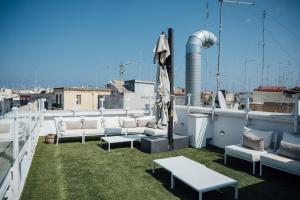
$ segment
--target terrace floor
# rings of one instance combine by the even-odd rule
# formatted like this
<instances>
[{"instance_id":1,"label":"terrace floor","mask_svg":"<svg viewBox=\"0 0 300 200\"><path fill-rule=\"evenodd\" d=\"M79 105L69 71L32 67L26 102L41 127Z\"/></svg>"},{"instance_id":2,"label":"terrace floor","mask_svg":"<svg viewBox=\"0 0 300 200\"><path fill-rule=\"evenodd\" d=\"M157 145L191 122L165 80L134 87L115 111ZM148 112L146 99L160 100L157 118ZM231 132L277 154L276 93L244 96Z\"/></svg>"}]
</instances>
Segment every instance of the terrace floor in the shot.
<instances>
[{"instance_id":1,"label":"terrace floor","mask_svg":"<svg viewBox=\"0 0 300 200\"><path fill-rule=\"evenodd\" d=\"M24 200L46 199L44 200L69 199L123 199L137 200L144 199L161 199L165 200L172 199L198 199L198 193L186 185L176 180L174 190L170 190L170 174L166 171L159 168L153 176L151 172L152 160L160 158L182 155L199 162L216 171L235 179L239 182L239 199L254 199L258 200L263 199L270 199L274 200L279 199L299 199L300 195L299 182L300 184L300 177L292 175L269 168L264 168L264 174L263 178L251 174L252 168L252 164L248 162L232 158L228 160L228 165L224 167L223 160L223 150L213 147L209 147L201 150L190 148L157 154L147 154L140 151L138 142L134 149L130 149L129 144L117 145L112 145L112 149L110 153L106 151L106 144L102 149L95 137L88 141L83 146L79 140L65 140L57 146L43 143L44 138L42 136L39 141L26 183L21 199ZM203 199L207 200L226 199L233 199L234 193L234 188L226 188L221 190L209 192L203 194Z\"/></svg>"}]
</instances>

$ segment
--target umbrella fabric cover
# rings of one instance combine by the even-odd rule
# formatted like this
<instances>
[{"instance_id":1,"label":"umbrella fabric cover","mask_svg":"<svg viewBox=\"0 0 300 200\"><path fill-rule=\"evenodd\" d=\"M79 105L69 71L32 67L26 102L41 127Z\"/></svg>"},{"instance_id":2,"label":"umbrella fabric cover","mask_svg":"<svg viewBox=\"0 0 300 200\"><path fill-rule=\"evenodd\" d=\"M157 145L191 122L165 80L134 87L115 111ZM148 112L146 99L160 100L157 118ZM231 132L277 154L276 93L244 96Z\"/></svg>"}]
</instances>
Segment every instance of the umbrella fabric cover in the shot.
<instances>
[{"instance_id":1,"label":"umbrella fabric cover","mask_svg":"<svg viewBox=\"0 0 300 200\"><path fill-rule=\"evenodd\" d=\"M155 53L154 59L154 63L158 60L157 66L156 83L156 88L155 86L156 94L156 118L157 124L159 128L166 128L168 123L168 108L170 100L170 83L167 70L166 67L166 62L165 62L167 57L170 56L170 52L168 43L166 35L162 33L159 38L156 45L154 53Z\"/></svg>"}]
</instances>

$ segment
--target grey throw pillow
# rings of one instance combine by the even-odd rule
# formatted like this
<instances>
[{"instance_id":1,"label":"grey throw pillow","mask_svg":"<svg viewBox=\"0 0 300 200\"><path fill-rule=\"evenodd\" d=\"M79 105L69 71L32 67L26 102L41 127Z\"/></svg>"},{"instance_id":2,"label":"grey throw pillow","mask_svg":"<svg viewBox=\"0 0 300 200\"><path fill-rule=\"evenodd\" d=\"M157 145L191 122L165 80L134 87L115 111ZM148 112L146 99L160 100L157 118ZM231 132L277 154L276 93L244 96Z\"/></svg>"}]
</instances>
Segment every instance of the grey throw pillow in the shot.
<instances>
[{"instance_id":1,"label":"grey throw pillow","mask_svg":"<svg viewBox=\"0 0 300 200\"><path fill-rule=\"evenodd\" d=\"M282 156L288 157L293 159L300 160L300 145L291 143L285 141L281 141L279 151L278 149L278 154Z\"/></svg>"},{"instance_id":2,"label":"grey throw pillow","mask_svg":"<svg viewBox=\"0 0 300 200\"><path fill-rule=\"evenodd\" d=\"M156 122L156 120L150 120L152 121L148 121L147 126L149 128L156 128L157 127Z\"/></svg>"},{"instance_id":3,"label":"grey throw pillow","mask_svg":"<svg viewBox=\"0 0 300 200\"><path fill-rule=\"evenodd\" d=\"M123 128L136 128L137 126L136 121L125 121L124 119L123 124Z\"/></svg>"},{"instance_id":4,"label":"grey throw pillow","mask_svg":"<svg viewBox=\"0 0 300 200\"><path fill-rule=\"evenodd\" d=\"M251 149L259 151L263 151L264 149L264 140L251 133L245 133L244 135L243 133L243 137L242 144L243 146Z\"/></svg>"},{"instance_id":5,"label":"grey throw pillow","mask_svg":"<svg viewBox=\"0 0 300 200\"><path fill-rule=\"evenodd\" d=\"M140 127L146 127L149 120L139 119L137 121L137 126Z\"/></svg>"}]
</instances>

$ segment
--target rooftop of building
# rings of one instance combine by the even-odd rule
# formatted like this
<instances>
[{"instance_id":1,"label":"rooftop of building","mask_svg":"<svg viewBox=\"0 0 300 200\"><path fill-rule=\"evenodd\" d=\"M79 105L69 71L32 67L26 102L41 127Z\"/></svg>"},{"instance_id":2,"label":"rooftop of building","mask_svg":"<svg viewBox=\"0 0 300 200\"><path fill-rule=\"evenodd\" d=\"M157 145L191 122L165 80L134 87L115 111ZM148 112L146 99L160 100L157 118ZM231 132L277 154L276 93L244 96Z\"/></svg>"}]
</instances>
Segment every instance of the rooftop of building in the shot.
<instances>
[{"instance_id":1,"label":"rooftop of building","mask_svg":"<svg viewBox=\"0 0 300 200\"><path fill-rule=\"evenodd\" d=\"M106 88L102 88L86 87L55 87L57 88L53 88L54 93L56 91L89 91L104 92L110 92L110 90Z\"/></svg>"}]
</instances>

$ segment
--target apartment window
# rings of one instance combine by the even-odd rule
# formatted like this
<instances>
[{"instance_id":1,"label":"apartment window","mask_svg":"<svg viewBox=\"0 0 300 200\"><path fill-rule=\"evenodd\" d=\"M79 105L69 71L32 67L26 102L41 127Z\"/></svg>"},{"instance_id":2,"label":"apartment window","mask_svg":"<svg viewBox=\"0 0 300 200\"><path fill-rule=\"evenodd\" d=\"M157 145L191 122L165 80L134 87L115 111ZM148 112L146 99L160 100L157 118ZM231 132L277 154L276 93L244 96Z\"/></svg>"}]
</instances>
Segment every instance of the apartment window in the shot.
<instances>
[{"instance_id":1,"label":"apartment window","mask_svg":"<svg viewBox=\"0 0 300 200\"><path fill-rule=\"evenodd\" d=\"M62 95L60 93L59 98L59 103L61 106L62 102Z\"/></svg>"},{"instance_id":2,"label":"apartment window","mask_svg":"<svg viewBox=\"0 0 300 200\"><path fill-rule=\"evenodd\" d=\"M58 94L56 94L56 104L58 104Z\"/></svg>"},{"instance_id":3,"label":"apartment window","mask_svg":"<svg viewBox=\"0 0 300 200\"><path fill-rule=\"evenodd\" d=\"M81 95L76 95L76 102L77 104L81 104Z\"/></svg>"}]
</instances>

